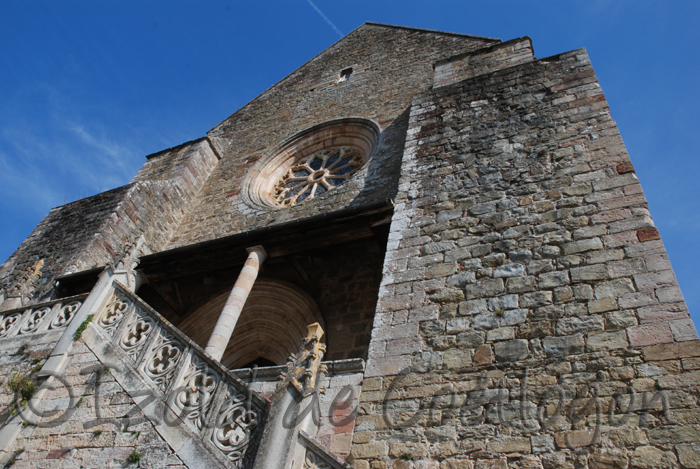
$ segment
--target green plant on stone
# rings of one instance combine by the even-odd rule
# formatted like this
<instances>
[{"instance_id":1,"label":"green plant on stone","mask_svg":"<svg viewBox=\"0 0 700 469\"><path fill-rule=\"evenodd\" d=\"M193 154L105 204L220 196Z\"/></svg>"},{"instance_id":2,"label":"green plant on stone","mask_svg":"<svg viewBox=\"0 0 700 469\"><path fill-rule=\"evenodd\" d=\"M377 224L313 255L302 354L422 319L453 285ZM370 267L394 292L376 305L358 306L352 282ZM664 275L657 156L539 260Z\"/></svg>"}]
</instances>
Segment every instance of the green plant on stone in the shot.
<instances>
[{"instance_id":1,"label":"green plant on stone","mask_svg":"<svg viewBox=\"0 0 700 469\"><path fill-rule=\"evenodd\" d=\"M413 460L413 458L412 454L408 453L403 453L400 458L403 460L407 460L408 461Z\"/></svg>"},{"instance_id":2,"label":"green plant on stone","mask_svg":"<svg viewBox=\"0 0 700 469\"><path fill-rule=\"evenodd\" d=\"M129 457L127 458L127 462L132 463L138 463L140 460L142 456L141 453L137 452L138 451L133 451Z\"/></svg>"},{"instance_id":3,"label":"green plant on stone","mask_svg":"<svg viewBox=\"0 0 700 469\"><path fill-rule=\"evenodd\" d=\"M26 449L22 448L15 452L13 458L12 458L6 462L4 468L8 468L15 464L16 460L14 459L19 455L26 451L24 450Z\"/></svg>"},{"instance_id":4,"label":"green plant on stone","mask_svg":"<svg viewBox=\"0 0 700 469\"><path fill-rule=\"evenodd\" d=\"M102 429L98 429L94 431L93 434L95 437L99 437L103 432L103 430Z\"/></svg>"},{"instance_id":5,"label":"green plant on stone","mask_svg":"<svg viewBox=\"0 0 700 469\"><path fill-rule=\"evenodd\" d=\"M36 391L36 384L30 379L26 375L16 372L15 371L7 384L10 390L15 393L19 393L23 401L27 401L31 399Z\"/></svg>"},{"instance_id":6,"label":"green plant on stone","mask_svg":"<svg viewBox=\"0 0 700 469\"><path fill-rule=\"evenodd\" d=\"M74 341L76 341L80 339L87 326L92 320L94 318L94 314L90 314L80 325L76 331L74 335Z\"/></svg>"},{"instance_id":7,"label":"green plant on stone","mask_svg":"<svg viewBox=\"0 0 700 469\"><path fill-rule=\"evenodd\" d=\"M37 373L39 371L43 368L43 365L38 365L34 367L33 367L31 371L31 374Z\"/></svg>"},{"instance_id":8,"label":"green plant on stone","mask_svg":"<svg viewBox=\"0 0 700 469\"><path fill-rule=\"evenodd\" d=\"M501 317L504 316L505 312L505 309L497 309L495 312L497 316Z\"/></svg>"},{"instance_id":9,"label":"green plant on stone","mask_svg":"<svg viewBox=\"0 0 700 469\"><path fill-rule=\"evenodd\" d=\"M77 402L75 406L75 408L79 408L81 405L83 401L83 397L81 396L79 400Z\"/></svg>"},{"instance_id":10,"label":"green plant on stone","mask_svg":"<svg viewBox=\"0 0 700 469\"><path fill-rule=\"evenodd\" d=\"M42 361L44 359L41 357L37 357L33 359L31 364L34 365L35 365Z\"/></svg>"}]
</instances>

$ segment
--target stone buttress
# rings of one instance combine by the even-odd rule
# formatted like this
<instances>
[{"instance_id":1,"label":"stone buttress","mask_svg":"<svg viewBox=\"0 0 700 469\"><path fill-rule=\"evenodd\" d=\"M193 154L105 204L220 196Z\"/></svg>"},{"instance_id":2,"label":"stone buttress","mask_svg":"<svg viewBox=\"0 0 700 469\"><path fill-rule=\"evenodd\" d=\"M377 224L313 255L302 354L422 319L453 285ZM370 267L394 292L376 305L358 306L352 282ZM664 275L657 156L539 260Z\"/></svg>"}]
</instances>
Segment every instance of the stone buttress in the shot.
<instances>
[{"instance_id":1,"label":"stone buttress","mask_svg":"<svg viewBox=\"0 0 700 469\"><path fill-rule=\"evenodd\" d=\"M353 448L355 467L525 468L605 468L700 467L697 385L700 344L638 180L584 49L504 67L495 59L476 72L453 76L436 69L436 87L414 98L364 384ZM476 58L472 53L450 65L453 70ZM492 58L506 43L483 51ZM512 40L512 55L520 54Z\"/></svg>"}]
</instances>

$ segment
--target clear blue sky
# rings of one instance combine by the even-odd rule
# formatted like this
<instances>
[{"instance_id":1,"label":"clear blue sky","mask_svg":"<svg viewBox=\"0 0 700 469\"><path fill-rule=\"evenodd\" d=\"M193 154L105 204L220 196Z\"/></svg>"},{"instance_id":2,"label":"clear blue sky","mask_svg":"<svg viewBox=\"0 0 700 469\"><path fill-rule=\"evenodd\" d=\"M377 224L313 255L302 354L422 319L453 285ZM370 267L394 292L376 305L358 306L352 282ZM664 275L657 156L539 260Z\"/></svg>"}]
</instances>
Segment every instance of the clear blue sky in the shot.
<instances>
[{"instance_id":1,"label":"clear blue sky","mask_svg":"<svg viewBox=\"0 0 700 469\"><path fill-rule=\"evenodd\" d=\"M316 8L307 0L241 2L233 1L30 1L4 0L0 2L0 215L0 258L6 259L51 208L127 183L143 163L145 155L199 137L257 95L365 21L381 22L509 39L529 35L539 58L586 46L630 154L696 323L700 312L700 251L699 144L700 2L604 1L402 1L398 2L314 0Z\"/></svg>"}]
</instances>

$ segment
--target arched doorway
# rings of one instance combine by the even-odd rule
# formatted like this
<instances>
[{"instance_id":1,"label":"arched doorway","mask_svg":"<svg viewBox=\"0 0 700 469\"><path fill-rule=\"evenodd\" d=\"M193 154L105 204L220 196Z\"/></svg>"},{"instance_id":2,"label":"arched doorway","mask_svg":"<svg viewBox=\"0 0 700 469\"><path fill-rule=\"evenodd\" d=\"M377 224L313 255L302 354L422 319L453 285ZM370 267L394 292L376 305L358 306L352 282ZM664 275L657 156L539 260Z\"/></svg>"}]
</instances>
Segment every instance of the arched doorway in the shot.
<instances>
[{"instance_id":1,"label":"arched doorway","mask_svg":"<svg viewBox=\"0 0 700 469\"><path fill-rule=\"evenodd\" d=\"M291 283L274 279L258 278L247 300L229 343L221 360L222 364L230 369L234 369L252 365L284 365L289 355L297 352L306 333L307 325L317 322L324 326L323 319L316 303L313 298L298 287ZM207 343L228 296L227 292L210 301L187 317L178 327L203 348Z\"/></svg>"}]
</instances>

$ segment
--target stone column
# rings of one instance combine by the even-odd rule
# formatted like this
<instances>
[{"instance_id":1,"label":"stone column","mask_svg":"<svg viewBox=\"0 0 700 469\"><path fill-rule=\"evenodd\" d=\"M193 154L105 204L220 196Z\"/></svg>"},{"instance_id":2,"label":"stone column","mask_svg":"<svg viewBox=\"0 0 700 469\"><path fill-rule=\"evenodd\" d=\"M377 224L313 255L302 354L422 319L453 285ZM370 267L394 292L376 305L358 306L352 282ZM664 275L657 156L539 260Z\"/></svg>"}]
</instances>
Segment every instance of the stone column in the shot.
<instances>
[{"instance_id":1,"label":"stone column","mask_svg":"<svg viewBox=\"0 0 700 469\"><path fill-rule=\"evenodd\" d=\"M206 347L205 351L212 356L215 360L220 361L227 346L239 317L249 294L257 277L260 267L268 255L262 246L255 246L247 249L249 255L220 315L216 325Z\"/></svg>"}]
</instances>

